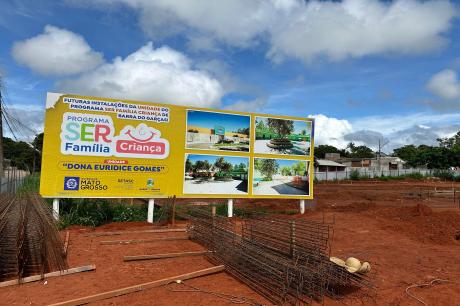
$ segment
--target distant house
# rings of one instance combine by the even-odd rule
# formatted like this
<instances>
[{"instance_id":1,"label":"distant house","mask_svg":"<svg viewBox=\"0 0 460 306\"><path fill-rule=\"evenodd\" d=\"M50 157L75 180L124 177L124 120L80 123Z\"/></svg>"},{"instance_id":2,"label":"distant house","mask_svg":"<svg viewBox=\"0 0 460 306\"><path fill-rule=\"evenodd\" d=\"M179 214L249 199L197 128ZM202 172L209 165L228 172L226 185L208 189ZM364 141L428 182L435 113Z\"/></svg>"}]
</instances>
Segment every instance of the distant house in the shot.
<instances>
[{"instance_id":1,"label":"distant house","mask_svg":"<svg viewBox=\"0 0 460 306\"><path fill-rule=\"evenodd\" d=\"M338 172L345 171L345 170L347 166L343 164L331 160L321 159L316 159L315 162L315 171L318 172Z\"/></svg>"},{"instance_id":2,"label":"distant house","mask_svg":"<svg viewBox=\"0 0 460 306\"><path fill-rule=\"evenodd\" d=\"M330 155L326 154L326 159L333 158L332 162L333 161L344 165L350 169L355 169L360 168L360 169L373 171L374 170L382 171L393 170L399 170L406 169L406 162L398 157L389 156L385 156L370 158L351 158L341 157L337 158L337 155Z\"/></svg>"}]
</instances>

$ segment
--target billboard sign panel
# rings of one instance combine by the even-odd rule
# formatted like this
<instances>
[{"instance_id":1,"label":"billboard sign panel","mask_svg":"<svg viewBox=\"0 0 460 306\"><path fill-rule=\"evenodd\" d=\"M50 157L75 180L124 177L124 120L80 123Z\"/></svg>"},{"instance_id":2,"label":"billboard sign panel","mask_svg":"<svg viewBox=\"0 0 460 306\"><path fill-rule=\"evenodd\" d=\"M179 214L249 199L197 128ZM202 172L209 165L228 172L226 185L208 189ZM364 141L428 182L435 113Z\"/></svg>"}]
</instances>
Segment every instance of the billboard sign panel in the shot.
<instances>
[{"instance_id":1,"label":"billboard sign panel","mask_svg":"<svg viewBox=\"0 0 460 306\"><path fill-rule=\"evenodd\" d=\"M313 195L312 176L313 166L313 120L306 118L264 115L230 111L224 111L164 104L48 93L45 120L44 143L40 193L45 197L113 197L142 198L165 197L175 195L179 197L288 198L310 199Z\"/></svg>"}]
</instances>

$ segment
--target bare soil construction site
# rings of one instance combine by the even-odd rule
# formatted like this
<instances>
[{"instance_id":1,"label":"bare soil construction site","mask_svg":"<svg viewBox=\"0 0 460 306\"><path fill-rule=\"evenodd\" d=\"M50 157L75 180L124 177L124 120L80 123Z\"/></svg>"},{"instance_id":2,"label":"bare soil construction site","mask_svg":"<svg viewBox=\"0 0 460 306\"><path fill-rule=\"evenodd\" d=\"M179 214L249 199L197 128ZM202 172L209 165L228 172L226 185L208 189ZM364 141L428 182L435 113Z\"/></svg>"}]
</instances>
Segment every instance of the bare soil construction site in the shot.
<instances>
[{"instance_id":1,"label":"bare soil construction site","mask_svg":"<svg viewBox=\"0 0 460 306\"><path fill-rule=\"evenodd\" d=\"M325 296L324 305L421 305L418 299L429 305L460 305L460 210L459 183L416 181L379 182L362 181L337 184L317 184L315 188L315 200L304 215L285 216L281 211L298 209L298 201L286 201L236 200L235 208L264 207L280 212L280 218L319 221L332 224L333 234L329 242L331 256L342 258L354 257L370 263L372 268L367 276L373 286L369 288L346 287L338 300ZM146 230L167 228L140 222L130 223L112 223L97 228L81 227L71 227L60 232L64 241L69 231L68 256L69 268L92 264L97 265L94 271L50 278L34 282L0 288L0 305L48 305L183 274L215 266L202 255L137 261L124 261L124 256L170 253L207 251L204 246L187 239L189 233L180 230L175 232L146 232ZM210 275L137 292L98 301L90 304L101 305L191 305L273 304L268 300L228 273L215 273ZM185 221L178 221L174 228L185 229L187 225ZM149 243L120 243L119 241L136 239ZM179 238L173 240L159 239L172 237ZM426 286L412 286L431 283Z\"/></svg>"}]
</instances>

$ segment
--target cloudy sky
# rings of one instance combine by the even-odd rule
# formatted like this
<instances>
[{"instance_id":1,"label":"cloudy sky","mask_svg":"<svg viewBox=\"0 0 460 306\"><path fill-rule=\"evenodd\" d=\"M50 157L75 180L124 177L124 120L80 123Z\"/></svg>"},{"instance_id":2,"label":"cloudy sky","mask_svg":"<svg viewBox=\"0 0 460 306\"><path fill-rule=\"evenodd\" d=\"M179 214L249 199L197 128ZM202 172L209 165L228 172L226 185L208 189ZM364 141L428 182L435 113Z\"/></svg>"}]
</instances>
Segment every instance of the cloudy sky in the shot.
<instances>
[{"instance_id":1,"label":"cloudy sky","mask_svg":"<svg viewBox=\"0 0 460 306\"><path fill-rule=\"evenodd\" d=\"M344 147L350 141L375 147L380 139L389 140L386 151L405 144L436 144L436 138L449 136L460 130L460 9L457 1L411 0L387 1L365 0L321 1L279 0L67 0L63 1L3 0L0 11L0 72L4 79L5 99L11 112L33 129L42 129L45 94L49 91L160 102L316 118L316 143Z\"/></svg>"}]
</instances>

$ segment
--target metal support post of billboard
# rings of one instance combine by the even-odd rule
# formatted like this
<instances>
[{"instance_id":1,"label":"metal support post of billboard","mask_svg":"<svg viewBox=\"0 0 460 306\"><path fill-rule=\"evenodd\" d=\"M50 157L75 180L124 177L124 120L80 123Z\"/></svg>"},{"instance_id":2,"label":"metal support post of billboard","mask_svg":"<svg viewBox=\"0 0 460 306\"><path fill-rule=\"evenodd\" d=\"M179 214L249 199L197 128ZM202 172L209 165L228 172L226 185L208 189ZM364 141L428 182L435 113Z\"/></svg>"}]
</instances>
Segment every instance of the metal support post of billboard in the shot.
<instances>
[{"instance_id":1,"label":"metal support post of billboard","mask_svg":"<svg viewBox=\"0 0 460 306\"><path fill-rule=\"evenodd\" d=\"M148 202L148 211L147 222L149 223L153 223L154 204L154 199L149 199Z\"/></svg>"},{"instance_id":2,"label":"metal support post of billboard","mask_svg":"<svg viewBox=\"0 0 460 306\"><path fill-rule=\"evenodd\" d=\"M233 217L233 199L228 199L227 205L228 213L228 217Z\"/></svg>"},{"instance_id":3,"label":"metal support post of billboard","mask_svg":"<svg viewBox=\"0 0 460 306\"><path fill-rule=\"evenodd\" d=\"M59 220L59 199L55 198L54 200L53 198L53 216L55 220Z\"/></svg>"},{"instance_id":4,"label":"metal support post of billboard","mask_svg":"<svg viewBox=\"0 0 460 306\"><path fill-rule=\"evenodd\" d=\"M305 201L306 200L302 199L300 201L300 214L304 214L305 212Z\"/></svg>"}]
</instances>

